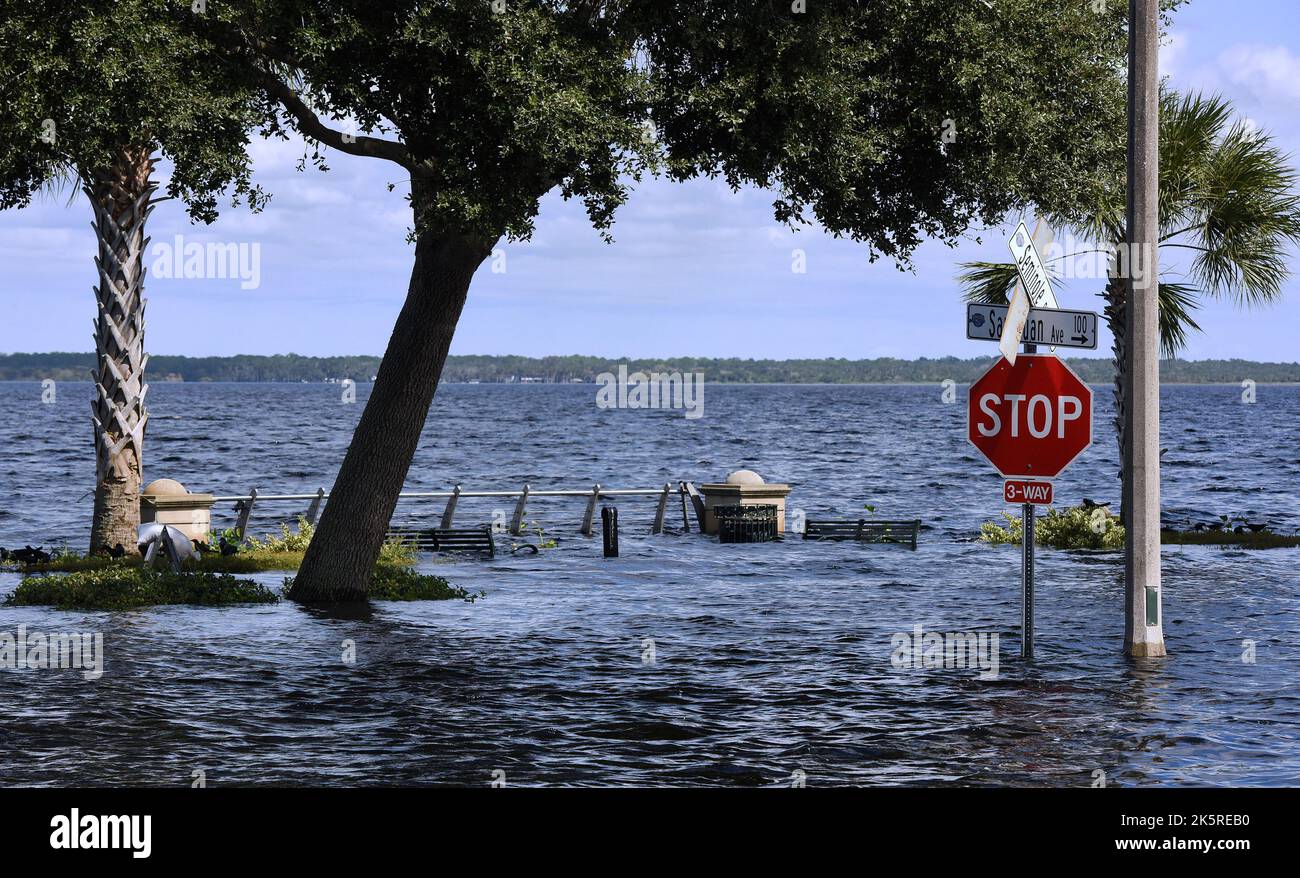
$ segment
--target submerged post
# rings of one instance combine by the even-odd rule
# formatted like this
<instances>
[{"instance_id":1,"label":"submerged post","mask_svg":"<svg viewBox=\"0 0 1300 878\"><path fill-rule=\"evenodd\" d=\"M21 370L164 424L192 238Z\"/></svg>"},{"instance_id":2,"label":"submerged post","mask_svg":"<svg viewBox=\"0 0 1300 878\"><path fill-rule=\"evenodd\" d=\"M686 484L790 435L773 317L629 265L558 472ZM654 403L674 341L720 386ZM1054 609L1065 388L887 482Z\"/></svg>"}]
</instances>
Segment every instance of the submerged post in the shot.
<instances>
[{"instance_id":1,"label":"submerged post","mask_svg":"<svg viewBox=\"0 0 1300 878\"><path fill-rule=\"evenodd\" d=\"M668 498L671 488L671 484L666 482L661 493L652 530L652 534L662 534L664 527L664 520Z\"/></svg>"},{"instance_id":2,"label":"submerged post","mask_svg":"<svg viewBox=\"0 0 1300 878\"><path fill-rule=\"evenodd\" d=\"M580 533L584 536L590 537L592 534L594 511L600 495L600 483L595 483L593 487L587 503L582 523L580 527Z\"/></svg>"},{"instance_id":3,"label":"submerged post","mask_svg":"<svg viewBox=\"0 0 1300 878\"><path fill-rule=\"evenodd\" d=\"M679 482L678 489L681 506L683 525L683 533L690 533L688 508L687 507L687 495L684 482Z\"/></svg>"},{"instance_id":4,"label":"submerged post","mask_svg":"<svg viewBox=\"0 0 1300 878\"><path fill-rule=\"evenodd\" d=\"M239 501L237 505L239 513L236 525L236 530L238 535L241 540L244 538L249 519L258 493L256 488L251 488L249 499Z\"/></svg>"},{"instance_id":5,"label":"submerged post","mask_svg":"<svg viewBox=\"0 0 1300 878\"><path fill-rule=\"evenodd\" d=\"M616 507L604 506L601 510L603 545L603 556L607 558L618 557L619 553L618 540L618 513Z\"/></svg>"},{"instance_id":6,"label":"submerged post","mask_svg":"<svg viewBox=\"0 0 1300 878\"><path fill-rule=\"evenodd\" d=\"M457 483L453 489L452 495L449 497L441 519L440 527L445 530L451 528L458 498L461 492L461 486Z\"/></svg>"},{"instance_id":7,"label":"submerged post","mask_svg":"<svg viewBox=\"0 0 1300 878\"><path fill-rule=\"evenodd\" d=\"M325 494L324 488L320 488L310 504L305 516L308 523L314 525L316 522L320 507Z\"/></svg>"},{"instance_id":8,"label":"submerged post","mask_svg":"<svg viewBox=\"0 0 1300 878\"><path fill-rule=\"evenodd\" d=\"M522 492L516 506L509 533L516 536L521 534L523 518L527 500L530 490L530 486L525 484Z\"/></svg>"},{"instance_id":9,"label":"submerged post","mask_svg":"<svg viewBox=\"0 0 1300 878\"><path fill-rule=\"evenodd\" d=\"M1159 89L1158 66L1158 0L1130 0L1129 7L1127 264L1125 394L1125 442L1123 447L1125 552L1125 653L1136 658L1166 656L1161 614L1161 566L1159 423L1158 180Z\"/></svg>"},{"instance_id":10,"label":"submerged post","mask_svg":"<svg viewBox=\"0 0 1300 878\"><path fill-rule=\"evenodd\" d=\"M1026 502L1022 507L1022 626L1021 655L1022 659L1031 660L1034 656L1034 576L1035 556L1034 552L1036 516L1035 505Z\"/></svg>"}]
</instances>

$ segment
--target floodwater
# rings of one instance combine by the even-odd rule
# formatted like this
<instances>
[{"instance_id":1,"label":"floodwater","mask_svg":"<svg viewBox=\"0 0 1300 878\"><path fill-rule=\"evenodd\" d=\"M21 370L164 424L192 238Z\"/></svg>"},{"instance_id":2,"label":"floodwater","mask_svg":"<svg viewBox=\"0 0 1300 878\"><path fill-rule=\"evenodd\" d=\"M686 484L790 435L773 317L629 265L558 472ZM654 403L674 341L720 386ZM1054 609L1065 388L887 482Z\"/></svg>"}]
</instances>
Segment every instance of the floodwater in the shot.
<instances>
[{"instance_id":1,"label":"floodwater","mask_svg":"<svg viewBox=\"0 0 1300 878\"><path fill-rule=\"evenodd\" d=\"M713 481L742 466L791 485L790 515L857 517L869 502L879 518L923 518L920 548L790 540L762 545L723 545L694 533L649 535L654 499L619 499L622 558L602 559L599 540L578 536L584 500L534 499L526 516L560 544L539 554L423 561L421 565L482 596L477 602L377 603L364 615L335 614L293 605L90 613L0 606L0 632L102 632L107 656L103 677L86 681L77 670L0 670L0 784L189 786L199 770L209 785L558 785L1092 785L1103 771L1108 785L1294 785L1300 782L1300 651L1297 646L1298 551L1167 546L1163 557L1167 659L1135 661L1122 657L1121 555L1039 549L1035 662L1018 660L1019 549L973 542L981 522L1001 513L1000 481L964 439L964 406L943 403L941 386L705 386L704 418L686 419L680 410L599 410L593 385L454 385L441 388L408 482L408 490L552 488L650 487L677 480ZM330 484L369 388L344 405L338 385L155 384L145 472L217 494L313 492ZM1300 527L1299 387L1259 386L1257 404L1243 405L1237 386L1171 386L1162 391L1165 519L1180 525L1239 513L1290 534ZM87 385L59 384L57 402L43 405L39 383L0 383L0 431L9 439L0 470L0 545L85 545L93 480ZM968 668L895 668L893 637L922 631L998 634L997 675ZM1056 485L1058 502L1119 500L1109 390L1097 386L1097 441ZM457 523L488 523L514 511L501 501L462 499ZM306 504L258 505L251 531L272 531ZM406 521L436 519L441 500L399 504ZM0 572L0 595L11 591L19 575ZM672 505L668 525L681 529L680 507ZM253 577L278 588L282 573Z\"/></svg>"}]
</instances>

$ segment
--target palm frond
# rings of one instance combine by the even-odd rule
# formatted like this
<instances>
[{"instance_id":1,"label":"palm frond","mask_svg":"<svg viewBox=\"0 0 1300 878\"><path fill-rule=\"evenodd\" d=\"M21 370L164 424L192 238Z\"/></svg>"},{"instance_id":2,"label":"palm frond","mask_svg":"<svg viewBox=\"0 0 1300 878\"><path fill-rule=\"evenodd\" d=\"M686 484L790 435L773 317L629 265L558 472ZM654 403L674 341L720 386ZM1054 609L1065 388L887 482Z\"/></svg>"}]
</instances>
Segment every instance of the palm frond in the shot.
<instances>
[{"instance_id":1,"label":"palm frond","mask_svg":"<svg viewBox=\"0 0 1300 878\"><path fill-rule=\"evenodd\" d=\"M82 181L79 172L69 163L61 163L54 168L39 190L40 196L59 199L66 195L65 207L71 207L81 193Z\"/></svg>"},{"instance_id":2,"label":"palm frond","mask_svg":"<svg viewBox=\"0 0 1300 878\"><path fill-rule=\"evenodd\" d=\"M1203 331L1190 314L1198 308L1196 288L1190 285L1170 282L1162 282L1158 284L1159 325L1161 356L1165 358L1173 358L1186 347L1188 331Z\"/></svg>"},{"instance_id":3,"label":"palm frond","mask_svg":"<svg viewBox=\"0 0 1300 878\"><path fill-rule=\"evenodd\" d=\"M969 303L1008 305L1012 290L1018 278L1016 267L1012 262L1001 263L977 261L962 263L964 270L956 279L963 290L963 299Z\"/></svg>"},{"instance_id":4,"label":"palm frond","mask_svg":"<svg viewBox=\"0 0 1300 878\"><path fill-rule=\"evenodd\" d=\"M1240 305L1253 306L1278 300L1289 273L1289 245L1300 243L1300 199L1293 193L1297 174L1269 136L1235 124L1209 154L1200 186L1191 201L1200 221L1187 237L1198 252L1189 269L1208 296L1231 298Z\"/></svg>"}]
</instances>

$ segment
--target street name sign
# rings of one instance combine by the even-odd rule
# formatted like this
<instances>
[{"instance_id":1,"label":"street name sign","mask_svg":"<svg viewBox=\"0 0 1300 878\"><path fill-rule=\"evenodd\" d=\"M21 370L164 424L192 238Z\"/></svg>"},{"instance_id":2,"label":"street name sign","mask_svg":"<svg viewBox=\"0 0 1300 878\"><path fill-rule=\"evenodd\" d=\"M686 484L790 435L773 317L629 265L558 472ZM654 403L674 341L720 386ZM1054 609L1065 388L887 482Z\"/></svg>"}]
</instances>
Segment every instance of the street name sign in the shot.
<instances>
[{"instance_id":1,"label":"street name sign","mask_svg":"<svg viewBox=\"0 0 1300 878\"><path fill-rule=\"evenodd\" d=\"M968 439L1005 479L1054 479L1092 443L1093 401L1092 390L1064 363L1052 354L1022 354L1014 364L1000 358L968 389Z\"/></svg>"},{"instance_id":2,"label":"street name sign","mask_svg":"<svg viewBox=\"0 0 1300 878\"><path fill-rule=\"evenodd\" d=\"M1007 503L1022 504L1050 505L1053 501L1053 486L1051 482L1043 481L1007 480L1004 484L1004 498Z\"/></svg>"},{"instance_id":3,"label":"street name sign","mask_svg":"<svg viewBox=\"0 0 1300 878\"><path fill-rule=\"evenodd\" d=\"M1088 349L1097 349L1099 315L1095 312L1060 309L1033 308L1028 311L1020 339L1021 343ZM1002 338L1009 308L1002 305L981 305L967 304L966 334L968 339L998 341Z\"/></svg>"},{"instance_id":4,"label":"street name sign","mask_svg":"<svg viewBox=\"0 0 1300 878\"><path fill-rule=\"evenodd\" d=\"M1000 340L1000 349L1004 357L1011 363L1015 363L1025 323L1028 319L1030 308L1058 308L1058 303L1052 290L1049 277L1035 246L1035 235L1049 244L1053 237L1050 227L1044 223L1039 224L1032 236L1022 219L1013 232L1008 243L1014 258L1019 280L1010 299L1008 313Z\"/></svg>"}]
</instances>

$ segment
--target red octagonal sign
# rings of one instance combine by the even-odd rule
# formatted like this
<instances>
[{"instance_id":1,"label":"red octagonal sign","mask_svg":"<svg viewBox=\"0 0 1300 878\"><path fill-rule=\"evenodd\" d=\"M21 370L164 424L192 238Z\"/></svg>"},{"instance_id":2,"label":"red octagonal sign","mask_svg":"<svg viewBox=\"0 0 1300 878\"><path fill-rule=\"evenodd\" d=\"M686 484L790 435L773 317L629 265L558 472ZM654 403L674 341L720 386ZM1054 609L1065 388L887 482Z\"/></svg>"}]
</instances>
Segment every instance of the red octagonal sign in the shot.
<instances>
[{"instance_id":1,"label":"red octagonal sign","mask_svg":"<svg viewBox=\"0 0 1300 878\"><path fill-rule=\"evenodd\" d=\"M968 438L1004 477L1054 478L1092 443L1093 391L1066 365L1052 354L1020 354L1014 366L1002 357L970 387L968 401Z\"/></svg>"}]
</instances>

